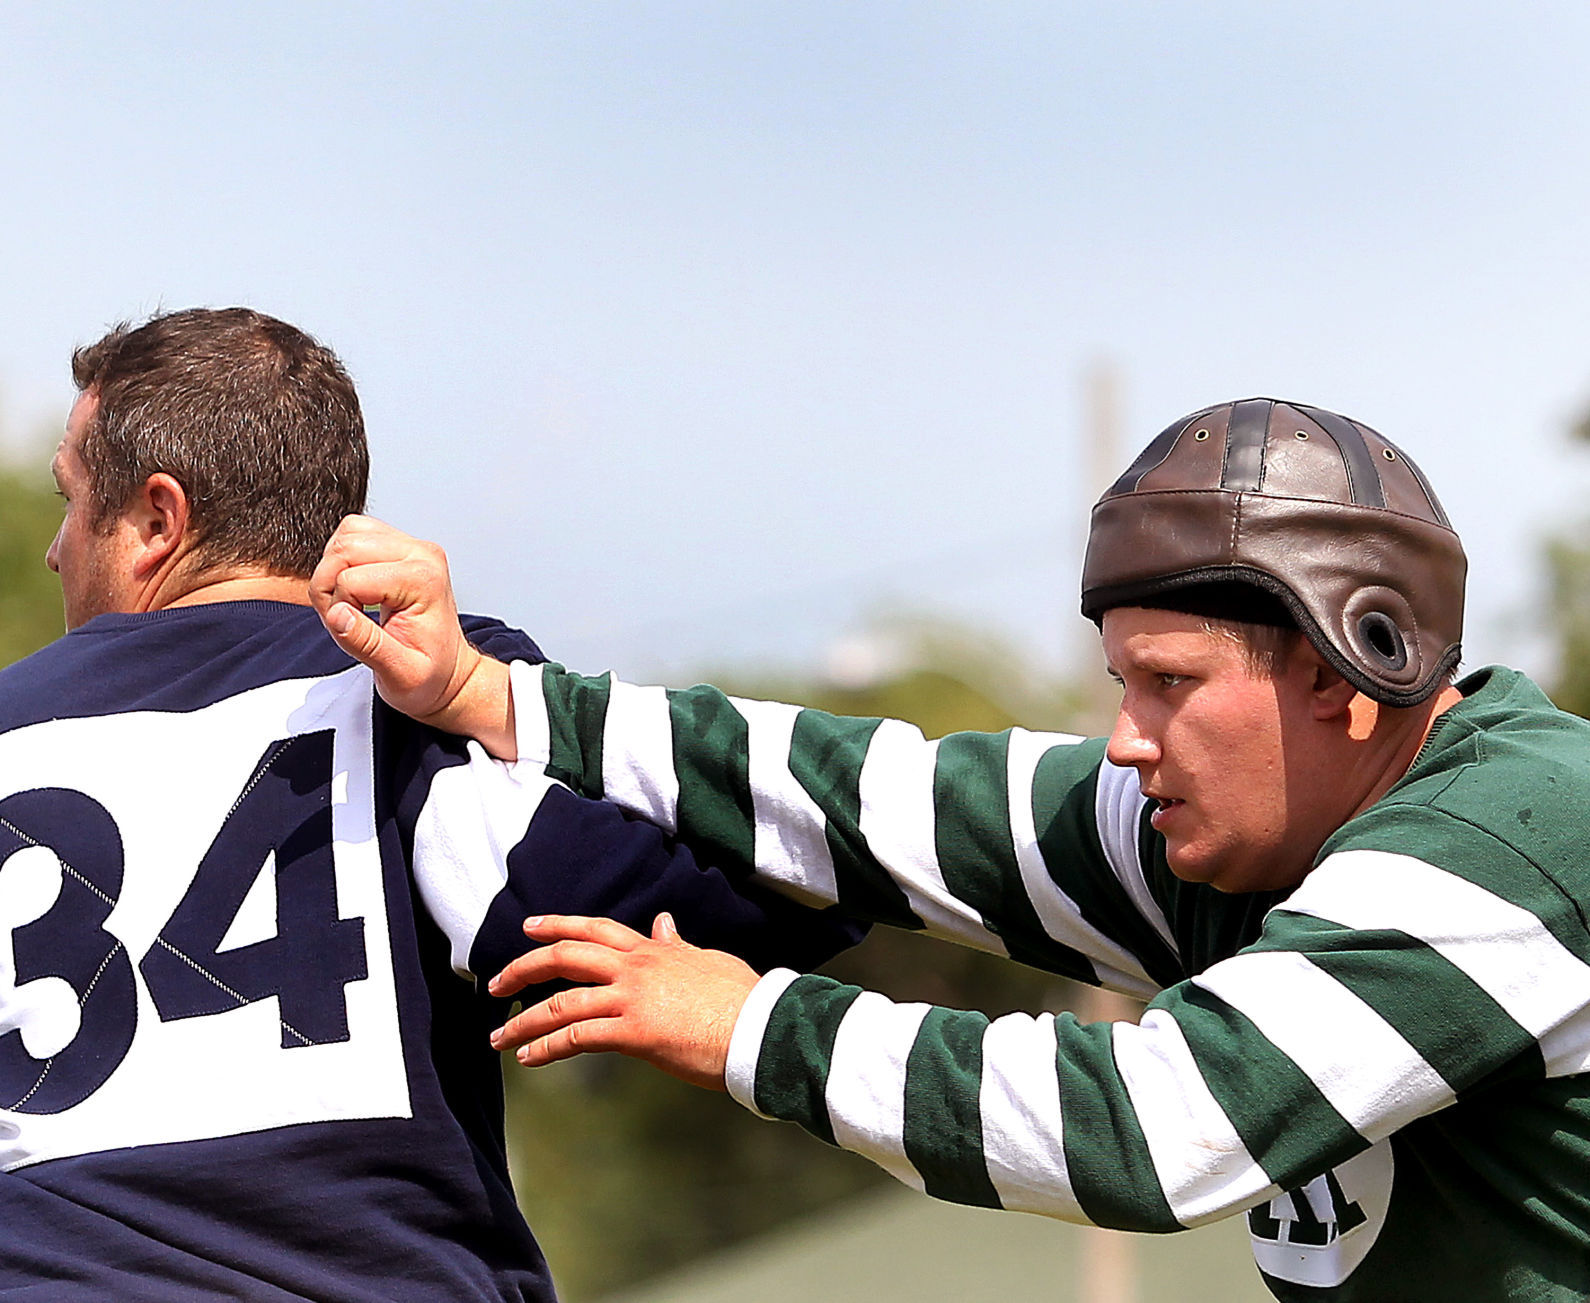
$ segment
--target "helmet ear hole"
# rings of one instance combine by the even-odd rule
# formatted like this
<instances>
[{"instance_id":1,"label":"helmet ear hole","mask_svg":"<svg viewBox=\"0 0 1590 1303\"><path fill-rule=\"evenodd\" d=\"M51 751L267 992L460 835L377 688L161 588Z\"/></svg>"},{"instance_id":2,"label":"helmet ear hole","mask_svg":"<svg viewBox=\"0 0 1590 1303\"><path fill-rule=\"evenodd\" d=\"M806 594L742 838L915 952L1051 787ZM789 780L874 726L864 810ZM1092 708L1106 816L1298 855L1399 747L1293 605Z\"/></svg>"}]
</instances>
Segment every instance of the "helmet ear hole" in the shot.
<instances>
[{"instance_id":1,"label":"helmet ear hole","mask_svg":"<svg viewBox=\"0 0 1590 1303\"><path fill-rule=\"evenodd\" d=\"M1360 645L1389 671L1395 672L1404 669L1408 662L1407 648L1401 632L1392 618L1382 611L1369 611L1358 619L1357 628Z\"/></svg>"}]
</instances>

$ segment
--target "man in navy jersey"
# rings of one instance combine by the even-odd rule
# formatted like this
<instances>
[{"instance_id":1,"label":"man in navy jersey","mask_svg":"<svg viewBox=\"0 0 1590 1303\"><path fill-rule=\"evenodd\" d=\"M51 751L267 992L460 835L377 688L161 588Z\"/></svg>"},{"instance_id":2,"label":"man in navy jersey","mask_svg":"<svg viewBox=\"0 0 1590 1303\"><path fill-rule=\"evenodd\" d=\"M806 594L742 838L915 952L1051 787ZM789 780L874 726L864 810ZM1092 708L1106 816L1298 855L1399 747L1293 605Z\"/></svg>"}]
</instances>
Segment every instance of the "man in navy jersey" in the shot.
<instances>
[{"instance_id":1,"label":"man in navy jersey","mask_svg":"<svg viewBox=\"0 0 1590 1303\"><path fill-rule=\"evenodd\" d=\"M503 1147L500 1067L486 1037L502 1012L476 983L522 950L521 917L543 911L609 914L643 926L670 910L689 931L761 965L818 963L856 933L703 868L653 827L396 713L376 696L370 674L333 645L308 605L306 582L340 516L363 508L368 463L358 398L336 356L292 326L246 309L180 311L113 332L72 359L79 394L51 468L67 506L47 562L61 577L68 635L0 674L0 1293L40 1300L552 1300L546 1265L512 1198ZM505 659L542 659L529 638L492 620L463 618L472 644Z\"/></svg>"}]
</instances>

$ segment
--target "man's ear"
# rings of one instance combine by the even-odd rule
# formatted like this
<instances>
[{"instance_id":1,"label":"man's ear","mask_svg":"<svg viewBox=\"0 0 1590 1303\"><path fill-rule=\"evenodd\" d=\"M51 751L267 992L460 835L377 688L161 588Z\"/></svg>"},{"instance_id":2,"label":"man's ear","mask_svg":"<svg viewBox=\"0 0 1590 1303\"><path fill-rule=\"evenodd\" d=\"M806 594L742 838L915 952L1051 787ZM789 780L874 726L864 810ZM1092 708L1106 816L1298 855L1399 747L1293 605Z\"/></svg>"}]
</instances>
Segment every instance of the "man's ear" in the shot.
<instances>
[{"instance_id":1,"label":"man's ear","mask_svg":"<svg viewBox=\"0 0 1590 1303\"><path fill-rule=\"evenodd\" d=\"M1309 694L1311 714L1315 720L1326 721L1345 716L1358 692L1319 652L1304 636L1299 635L1290 656L1287 673L1301 678Z\"/></svg>"},{"instance_id":2,"label":"man's ear","mask_svg":"<svg viewBox=\"0 0 1590 1303\"><path fill-rule=\"evenodd\" d=\"M1321 658L1310 648L1316 659L1314 670L1312 705L1314 719L1323 721L1345 716L1349 711L1354 698L1358 695L1358 689L1346 680L1340 673Z\"/></svg>"},{"instance_id":3,"label":"man's ear","mask_svg":"<svg viewBox=\"0 0 1590 1303\"><path fill-rule=\"evenodd\" d=\"M135 577L143 579L170 562L180 554L188 537L190 522L190 505L185 490L177 480L167 473L158 472L148 477L128 510L137 533L139 552L134 563Z\"/></svg>"}]
</instances>

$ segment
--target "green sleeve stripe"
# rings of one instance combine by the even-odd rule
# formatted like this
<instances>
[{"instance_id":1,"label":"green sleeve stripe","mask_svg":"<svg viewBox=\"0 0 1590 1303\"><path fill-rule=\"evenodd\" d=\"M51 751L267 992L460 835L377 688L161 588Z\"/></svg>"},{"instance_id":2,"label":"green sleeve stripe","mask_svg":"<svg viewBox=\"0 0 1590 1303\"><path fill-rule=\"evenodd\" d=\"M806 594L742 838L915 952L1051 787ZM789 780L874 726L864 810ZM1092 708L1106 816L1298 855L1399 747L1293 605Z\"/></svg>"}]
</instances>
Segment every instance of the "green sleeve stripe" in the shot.
<instances>
[{"instance_id":1,"label":"green sleeve stripe","mask_svg":"<svg viewBox=\"0 0 1590 1303\"><path fill-rule=\"evenodd\" d=\"M1181 1027L1201 1076L1252 1158L1276 1184L1289 1190L1367 1147L1367 1142L1334 1108L1311 1078L1277 1047L1242 1013L1217 995L1186 982L1156 999L1151 1007L1167 1008Z\"/></svg>"},{"instance_id":2,"label":"green sleeve stripe","mask_svg":"<svg viewBox=\"0 0 1590 1303\"><path fill-rule=\"evenodd\" d=\"M1162 1191L1144 1134L1126 1089L1114 1065L1111 1023L1080 1024L1068 1013L1055 1018L1057 1076L1064 1123L1063 1139L1066 1165L1075 1198L1085 1216L1096 1224L1117 1229L1163 1232L1181 1229Z\"/></svg>"},{"instance_id":3,"label":"green sleeve stripe","mask_svg":"<svg viewBox=\"0 0 1590 1303\"><path fill-rule=\"evenodd\" d=\"M1072 748L1055 748L1042 759L1033 780L1032 805L1036 817L1039 849L1051 875L1075 904L1086 924L1132 953L1155 983L1166 986L1184 977L1179 960L1137 907L1108 864L1100 842L1096 816L1097 764L1103 757L1103 740ZM1083 781L1076 781L1075 758L1065 752L1093 752L1094 767Z\"/></svg>"},{"instance_id":4,"label":"green sleeve stripe","mask_svg":"<svg viewBox=\"0 0 1590 1303\"><path fill-rule=\"evenodd\" d=\"M1545 1070L1537 1041L1485 990L1428 944L1403 932L1388 930L1357 931L1310 915L1293 914L1278 909L1252 952L1272 950L1297 951L1371 1008L1419 1053L1420 1057L1459 1095L1493 1083L1498 1073L1542 1076Z\"/></svg>"},{"instance_id":5,"label":"green sleeve stripe","mask_svg":"<svg viewBox=\"0 0 1590 1303\"><path fill-rule=\"evenodd\" d=\"M989 1021L983 1014L935 1008L926 1015L907 1060L905 1088L903 1142L906 1157L923 1179L925 1192L939 1199L985 1207L999 1207L999 1198L989 1178L982 1154L982 1128L979 1102L982 1072L982 1038Z\"/></svg>"},{"instance_id":6,"label":"green sleeve stripe","mask_svg":"<svg viewBox=\"0 0 1590 1303\"><path fill-rule=\"evenodd\" d=\"M946 886L957 897L979 912L986 927L1001 937L1012 959L1085 983L1097 982L1094 966L1079 950L1049 937L1024 888L1009 819L1009 731L995 735L963 733L946 736L940 743L934 777L934 804L939 814L935 830L936 854Z\"/></svg>"},{"instance_id":7,"label":"green sleeve stripe","mask_svg":"<svg viewBox=\"0 0 1590 1303\"><path fill-rule=\"evenodd\" d=\"M669 705L679 794L677 807L678 833L704 863L748 873L754 865L754 810L748 775L748 725L727 697L708 687L669 693Z\"/></svg>"},{"instance_id":8,"label":"green sleeve stripe","mask_svg":"<svg viewBox=\"0 0 1590 1303\"><path fill-rule=\"evenodd\" d=\"M609 676L592 678L569 673L560 666L549 663L542 668L542 680L549 725L549 760L547 772L586 796L596 798L602 797L603 753L603 735L610 690Z\"/></svg>"},{"instance_id":9,"label":"green sleeve stripe","mask_svg":"<svg viewBox=\"0 0 1590 1303\"><path fill-rule=\"evenodd\" d=\"M830 1145L836 1144L826 1100L827 1081L832 1065L834 1046L841 1022L863 990L824 978L807 976L795 980L776 1003L767 1024L755 1075L754 1094L757 1110L770 1117L793 1121Z\"/></svg>"},{"instance_id":10,"label":"green sleeve stripe","mask_svg":"<svg viewBox=\"0 0 1590 1303\"><path fill-rule=\"evenodd\" d=\"M861 831L860 776L870 742L880 720L837 717L814 711L803 711L795 720L790 749L790 772L822 809L827 821L826 837L834 867L838 903L846 913L906 929L919 929L924 925L911 907L906 894L876 862Z\"/></svg>"}]
</instances>

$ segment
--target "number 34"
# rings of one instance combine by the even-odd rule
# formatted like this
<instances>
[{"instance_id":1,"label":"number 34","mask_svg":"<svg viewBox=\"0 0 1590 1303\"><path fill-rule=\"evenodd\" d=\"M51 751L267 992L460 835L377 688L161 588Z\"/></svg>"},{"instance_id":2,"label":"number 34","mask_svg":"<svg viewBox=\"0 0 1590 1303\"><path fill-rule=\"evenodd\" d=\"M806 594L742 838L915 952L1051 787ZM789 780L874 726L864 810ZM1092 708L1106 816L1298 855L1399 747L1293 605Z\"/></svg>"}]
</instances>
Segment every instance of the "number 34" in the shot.
<instances>
[{"instance_id":1,"label":"number 34","mask_svg":"<svg viewBox=\"0 0 1590 1303\"><path fill-rule=\"evenodd\" d=\"M338 917L332 827L333 732L326 730L278 740L267 747L200 863L185 895L137 965L161 1022L221 1013L273 996L278 999L283 1049L348 1040L345 985L367 977L363 919ZM136 978L127 948L103 927L121 895L124 865L120 831L105 807L80 791L42 787L0 799L0 885L14 856L50 856L59 866L59 890L13 923L0 918L0 1108L27 1113L57 1113L77 1105L101 1087L123 1060L133 1041L137 1020ZM228 929L270 856L275 856L277 935L253 943L221 949Z\"/></svg>"}]
</instances>

